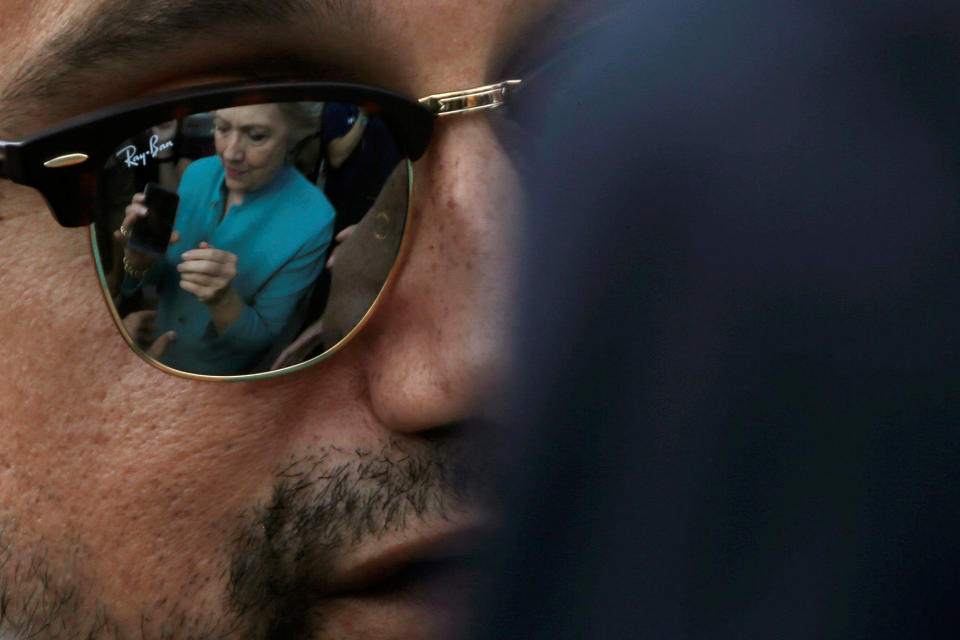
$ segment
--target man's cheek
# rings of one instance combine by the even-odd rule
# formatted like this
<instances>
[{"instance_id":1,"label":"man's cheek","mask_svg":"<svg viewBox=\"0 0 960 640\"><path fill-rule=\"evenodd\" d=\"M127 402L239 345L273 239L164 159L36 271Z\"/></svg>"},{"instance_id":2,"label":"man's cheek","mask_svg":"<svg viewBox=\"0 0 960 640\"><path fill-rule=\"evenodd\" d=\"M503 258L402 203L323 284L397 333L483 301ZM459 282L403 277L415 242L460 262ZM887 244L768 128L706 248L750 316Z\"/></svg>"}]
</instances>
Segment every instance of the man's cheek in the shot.
<instances>
[{"instance_id":1,"label":"man's cheek","mask_svg":"<svg viewBox=\"0 0 960 640\"><path fill-rule=\"evenodd\" d=\"M85 229L66 229L56 225L41 198L19 192L12 195L8 193L3 200L3 219L0 223L0 358L4 365L0 378L4 380L3 389L9 392L11 385L19 387L31 397L56 393L63 405L65 389L81 387L76 381L93 382L102 362L116 363L120 352L109 338L116 333L103 303L91 258ZM7 401L10 393L0 392Z\"/></svg>"},{"instance_id":2,"label":"man's cheek","mask_svg":"<svg viewBox=\"0 0 960 640\"><path fill-rule=\"evenodd\" d=\"M75 425L89 419L99 411L97 398L98 378L104 362L116 362L120 352L110 341L111 322L105 311L91 265L85 229L62 229L53 220L42 200L30 192L5 188L0 213L4 218L0 223L0 429L0 447L11 453L17 461L64 451L64 439L76 433ZM42 460L39 468L49 471L58 460Z\"/></svg>"}]
</instances>

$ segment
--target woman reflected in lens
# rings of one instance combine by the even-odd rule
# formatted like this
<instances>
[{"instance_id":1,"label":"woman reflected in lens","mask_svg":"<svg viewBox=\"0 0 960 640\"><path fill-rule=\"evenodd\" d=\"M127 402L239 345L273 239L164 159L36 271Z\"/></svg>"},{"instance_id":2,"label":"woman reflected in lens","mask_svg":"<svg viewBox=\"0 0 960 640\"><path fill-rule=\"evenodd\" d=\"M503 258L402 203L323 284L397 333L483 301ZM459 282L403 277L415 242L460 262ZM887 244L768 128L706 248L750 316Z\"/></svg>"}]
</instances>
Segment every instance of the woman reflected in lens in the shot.
<instances>
[{"instance_id":1,"label":"woman reflected in lens","mask_svg":"<svg viewBox=\"0 0 960 640\"><path fill-rule=\"evenodd\" d=\"M180 200L169 248L162 257L134 248L128 241L129 232L138 218L149 215L143 193L134 195L116 237L124 242L124 294L129 294L146 285L156 284L158 299L157 312L141 311L124 318L129 333L137 337L147 325L156 338L145 351L166 365L187 372L215 375L243 374L254 368L265 351L278 339L296 307L323 269L332 235L335 213L327 198L288 162L288 153L297 141L316 130L316 115L304 104L264 104L223 109L212 114L216 155L193 162L184 173L177 190Z\"/></svg>"}]
</instances>

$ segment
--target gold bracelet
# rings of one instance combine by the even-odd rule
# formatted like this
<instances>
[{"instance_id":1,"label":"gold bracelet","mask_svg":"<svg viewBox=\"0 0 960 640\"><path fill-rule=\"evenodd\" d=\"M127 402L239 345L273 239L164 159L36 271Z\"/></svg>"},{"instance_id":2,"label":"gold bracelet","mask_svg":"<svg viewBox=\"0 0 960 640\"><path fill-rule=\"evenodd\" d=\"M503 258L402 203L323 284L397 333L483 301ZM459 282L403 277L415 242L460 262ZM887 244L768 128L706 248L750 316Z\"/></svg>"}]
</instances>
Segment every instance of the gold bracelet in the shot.
<instances>
[{"instance_id":1,"label":"gold bracelet","mask_svg":"<svg viewBox=\"0 0 960 640\"><path fill-rule=\"evenodd\" d=\"M132 267L131 266L126 255L124 255L122 260L124 271L129 275L136 279L141 280L146 276L149 271L150 271L151 267L139 270Z\"/></svg>"}]
</instances>

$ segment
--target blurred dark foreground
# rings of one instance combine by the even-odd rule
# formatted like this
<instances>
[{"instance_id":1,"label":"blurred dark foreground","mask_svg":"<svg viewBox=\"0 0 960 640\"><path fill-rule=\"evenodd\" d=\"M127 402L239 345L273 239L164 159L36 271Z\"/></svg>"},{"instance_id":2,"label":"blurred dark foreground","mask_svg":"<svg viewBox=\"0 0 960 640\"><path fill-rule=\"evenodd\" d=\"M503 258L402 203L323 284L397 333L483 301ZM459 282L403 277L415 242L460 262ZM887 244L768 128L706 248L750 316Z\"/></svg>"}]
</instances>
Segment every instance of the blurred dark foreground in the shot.
<instances>
[{"instance_id":1,"label":"blurred dark foreground","mask_svg":"<svg viewBox=\"0 0 960 640\"><path fill-rule=\"evenodd\" d=\"M636 1L583 41L524 95L536 134L528 150L533 160L517 358L500 440L507 468L508 528L490 551L498 574L478 617L476 639L960 638L960 17L957 2L694 2Z\"/></svg>"}]
</instances>

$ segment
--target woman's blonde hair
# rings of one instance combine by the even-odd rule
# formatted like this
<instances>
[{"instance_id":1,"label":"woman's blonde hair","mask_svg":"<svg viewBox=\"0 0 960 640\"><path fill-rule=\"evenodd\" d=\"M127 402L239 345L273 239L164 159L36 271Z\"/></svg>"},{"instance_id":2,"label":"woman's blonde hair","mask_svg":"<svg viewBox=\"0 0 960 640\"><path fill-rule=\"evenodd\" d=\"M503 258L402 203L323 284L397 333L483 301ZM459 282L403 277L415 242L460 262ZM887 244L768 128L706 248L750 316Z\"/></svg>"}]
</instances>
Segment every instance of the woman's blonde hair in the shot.
<instances>
[{"instance_id":1,"label":"woman's blonde hair","mask_svg":"<svg viewBox=\"0 0 960 640\"><path fill-rule=\"evenodd\" d=\"M306 138L316 134L320 128L320 117L323 105L319 103L297 102L276 103L283 114L289 128L289 145L292 147Z\"/></svg>"}]
</instances>

